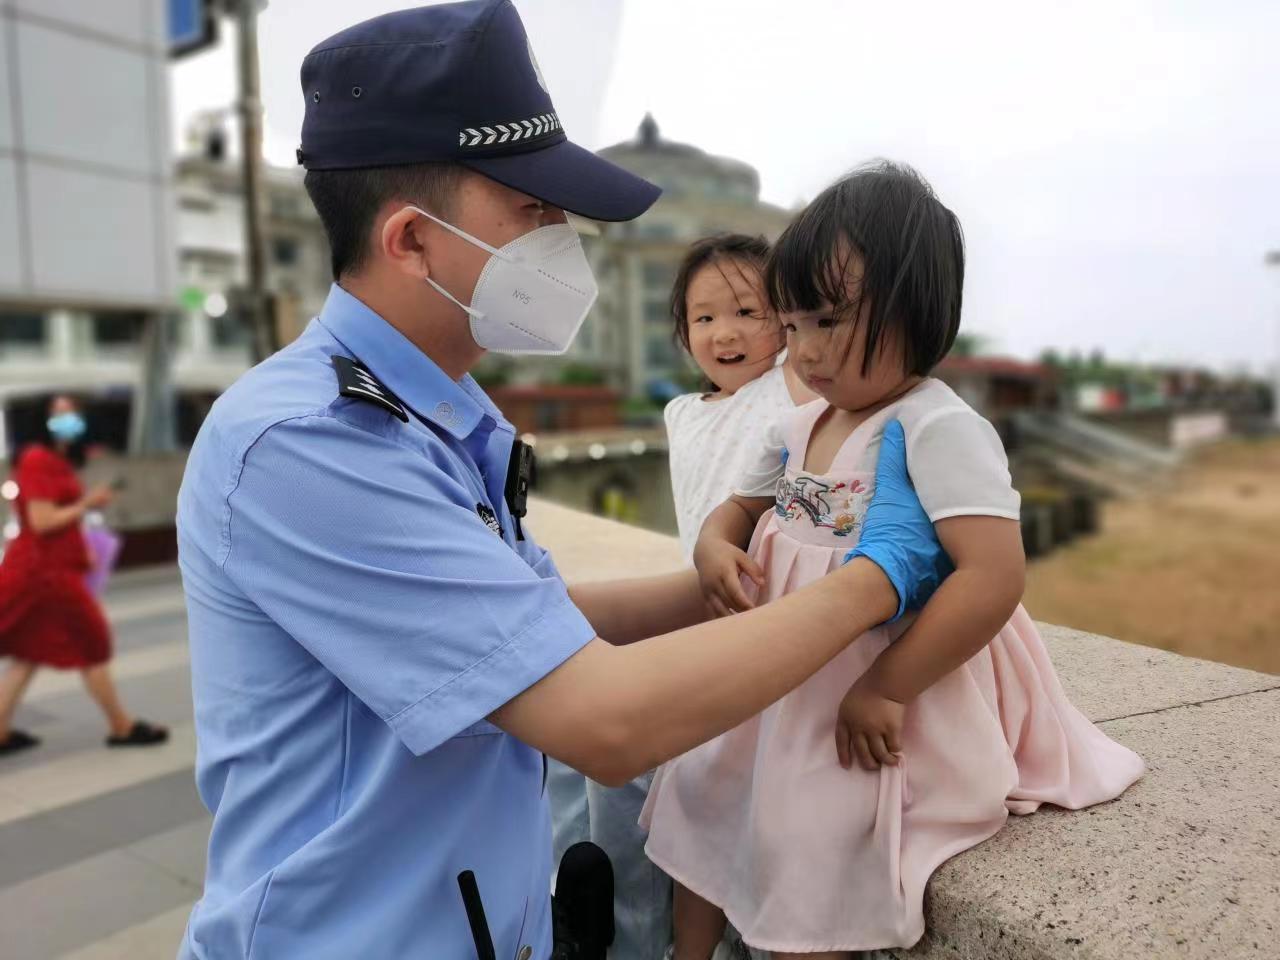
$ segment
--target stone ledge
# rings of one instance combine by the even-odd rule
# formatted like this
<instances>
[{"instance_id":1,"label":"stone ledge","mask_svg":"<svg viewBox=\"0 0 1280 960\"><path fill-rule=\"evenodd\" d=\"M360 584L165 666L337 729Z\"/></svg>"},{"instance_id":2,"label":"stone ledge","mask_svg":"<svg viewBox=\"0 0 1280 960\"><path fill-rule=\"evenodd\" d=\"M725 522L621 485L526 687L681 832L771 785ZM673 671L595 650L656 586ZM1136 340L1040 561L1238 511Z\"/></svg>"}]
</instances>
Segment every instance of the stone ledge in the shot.
<instances>
[{"instance_id":1,"label":"stone ledge","mask_svg":"<svg viewBox=\"0 0 1280 960\"><path fill-rule=\"evenodd\" d=\"M1135 958L1272 958L1280 956L1280 835L1276 817L1276 785L1280 769L1280 689L1103 722L1101 728L1142 755L1150 767L1145 777L1117 801L1079 812L1045 809L1026 818L1013 818L999 835L943 865L930 882L927 916L930 933L915 949L896 952L897 957L957 960L1117 960Z\"/></svg>"},{"instance_id":2,"label":"stone ledge","mask_svg":"<svg viewBox=\"0 0 1280 960\"><path fill-rule=\"evenodd\" d=\"M1148 764L1147 774L1118 800L1076 813L1048 807L1026 818L1013 818L998 836L942 865L930 882L926 911L929 935L912 950L895 952L903 960L1116 960L1134 958L1280 958L1280 730L1280 678L1044 624L1039 625L1067 693L1109 735L1138 752Z\"/></svg>"},{"instance_id":3,"label":"stone ledge","mask_svg":"<svg viewBox=\"0 0 1280 960\"><path fill-rule=\"evenodd\" d=\"M1280 677L1197 659L1050 624L1037 623L1060 672L1062 683L1076 706L1095 723L1176 707L1196 704L1280 687Z\"/></svg>"},{"instance_id":4,"label":"stone ledge","mask_svg":"<svg viewBox=\"0 0 1280 960\"><path fill-rule=\"evenodd\" d=\"M1136 750L1148 763L1147 775L1118 800L1076 813L1051 808L1011 821L996 837L942 865L929 884L926 907L929 935L913 949L893 952L901 960L1129 960L1133 958L1280 958L1280 677L1225 666L1041 623L1041 629L1064 686L1077 706L1114 738ZM678 569L682 564L676 540L540 502L531 508L530 524L568 579L603 579Z\"/></svg>"}]
</instances>

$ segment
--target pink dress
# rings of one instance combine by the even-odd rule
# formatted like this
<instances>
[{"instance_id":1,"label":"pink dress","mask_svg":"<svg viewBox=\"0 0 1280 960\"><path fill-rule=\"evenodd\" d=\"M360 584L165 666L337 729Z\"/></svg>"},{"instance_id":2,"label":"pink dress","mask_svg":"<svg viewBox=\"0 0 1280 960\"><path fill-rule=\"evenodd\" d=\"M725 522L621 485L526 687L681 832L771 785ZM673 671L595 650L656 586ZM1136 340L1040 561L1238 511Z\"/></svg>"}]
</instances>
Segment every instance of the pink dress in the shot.
<instances>
[{"instance_id":1,"label":"pink dress","mask_svg":"<svg viewBox=\"0 0 1280 960\"><path fill-rule=\"evenodd\" d=\"M800 952L907 947L924 933L922 899L927 879L942 862L996 834L1010 813L1027 814L1046 802L1073 810L1116 797L1140 775L1144 764L1134 753L1107 738L1067 701L1033 622L1021 607L988 647L916 698L905 712L902 764L872 772L838 766L834 736L837 708L850 686L907 626L879 627L862 636L808 681L754 718L660 768L640 821L651 830L646 851L656 864L695 893L722 907L747 944L765 951ZM962 401L934 380L901 409L893 406L856 428L840 450L826 476L803 471L809 434L826 404L809 404L785 420L782 429L790 457L777 485L776 508L761 519L749 551L768 574L758 604L789 593L835 569L854 543L871 493L881 425L898 415L906 428L913 480L925 457L912 465L913 429L941 405L956 413Z\"/></svg>"}]
</instances>

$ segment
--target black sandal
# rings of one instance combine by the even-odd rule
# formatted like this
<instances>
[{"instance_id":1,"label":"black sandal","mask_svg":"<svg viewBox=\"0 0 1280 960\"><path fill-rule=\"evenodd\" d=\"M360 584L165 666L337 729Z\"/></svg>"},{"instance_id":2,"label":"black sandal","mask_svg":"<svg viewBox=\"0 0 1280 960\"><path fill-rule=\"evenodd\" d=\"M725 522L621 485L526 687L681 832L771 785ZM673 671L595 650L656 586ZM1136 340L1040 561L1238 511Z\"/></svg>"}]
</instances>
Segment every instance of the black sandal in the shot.
<instances>
[{"instance_id":1,"label":"black sandal","mask_svg":"<svg viewBox=\"0 0 1280 960\"><path fill-rule=\"evenodd\" d=\"M168 740L169 733L166 728L153 725L145 721L140 720L135 722L129 733L123 736L111 735L106 740L106 746L111 747L121 747L152 746L162 744Z\"/></svg>"},{"instance_id":2,"label":"black sandal","mask_svg":"<svg viewBox=\"0 0 1280 960\"><path fill-rule=\"evenodd\" d=\"M11 729L8 737L0 746L0 756L16 753L39 745L39 739L24 731L16 729Z\"/></svg>"}]
</instances>

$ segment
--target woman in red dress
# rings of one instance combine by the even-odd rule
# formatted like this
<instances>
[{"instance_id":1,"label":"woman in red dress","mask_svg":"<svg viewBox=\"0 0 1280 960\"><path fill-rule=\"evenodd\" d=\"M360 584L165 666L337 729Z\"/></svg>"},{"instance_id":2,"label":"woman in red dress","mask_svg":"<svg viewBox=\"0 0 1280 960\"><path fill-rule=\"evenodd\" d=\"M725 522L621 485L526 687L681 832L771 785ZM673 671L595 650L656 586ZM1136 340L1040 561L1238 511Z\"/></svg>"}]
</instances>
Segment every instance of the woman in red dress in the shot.
<instances>
[{"instance_id":1,"label":"woman in red dress","mask_svg":"<svg viewBox=\"0 0 1280 960\"><path fill-rule=\"evenodd\" d=\"M75 401L67 397L55 397L49 408L50 445L31 444L20 453L14 468L19 535L9 543L0 565L0 655L12 658L8 669L0 677L0 756L37 745L38 740L24 731L11 729L10 723L17 703L39 666L80 670L86 687L107 716L109 746L144 746L167 740L167 730L133 718L123 707L109 671L111 640L108 622L85 581L92 562L80 528L85 513L109 504L113 495L109 487L98 487L85 495L68 458L72 447L82 438L86 426Z\"/></svg>"}]
</instances>

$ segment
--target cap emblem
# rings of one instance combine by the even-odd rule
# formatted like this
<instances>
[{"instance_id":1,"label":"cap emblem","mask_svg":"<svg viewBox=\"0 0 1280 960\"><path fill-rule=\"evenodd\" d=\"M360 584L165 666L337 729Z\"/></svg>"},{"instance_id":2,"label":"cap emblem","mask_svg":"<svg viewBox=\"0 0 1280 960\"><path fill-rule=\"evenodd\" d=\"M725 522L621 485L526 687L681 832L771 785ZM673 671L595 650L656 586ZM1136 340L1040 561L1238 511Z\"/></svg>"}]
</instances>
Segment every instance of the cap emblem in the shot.
<instances>
[{"instance_id":1,"label":"cap emblem","mask_svg":"<svg viewBox=\"0 0 1280 960\"><path fill-rule=\"evenodd\" d=\"M534 53L531 40L527 40L528 51L530 62L533 68L534 74L537 81L542 90L549 95L549 91L544 77Z\"/></svg>"}]
</instances>

